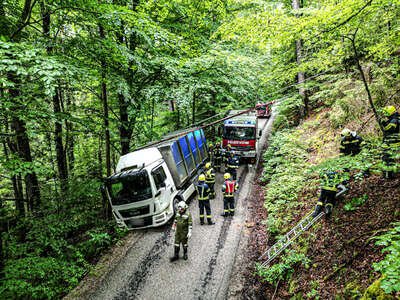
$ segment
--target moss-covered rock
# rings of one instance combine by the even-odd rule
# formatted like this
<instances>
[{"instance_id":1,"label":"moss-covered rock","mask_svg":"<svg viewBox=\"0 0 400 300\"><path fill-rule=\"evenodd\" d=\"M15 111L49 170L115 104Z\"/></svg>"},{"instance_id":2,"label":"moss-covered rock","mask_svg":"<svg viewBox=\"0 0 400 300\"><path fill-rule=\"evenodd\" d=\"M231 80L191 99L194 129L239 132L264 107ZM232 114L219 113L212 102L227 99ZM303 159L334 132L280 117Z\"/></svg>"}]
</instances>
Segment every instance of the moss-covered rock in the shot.
<instances>
[{"instance_id":1,"label":"moss-covered rock","mask_svg":"<svg viewBox=\"0 0 400 300\"><path fill-rule=\"evenodd\" d=\"M381 283L382 278L380 278L377 280L368 287L365 291L361 299L359 300L369 300L373 299L380 300L392 300L396 299L396 298L385 293L380 286L380 281Z\"/></svg>"}]
</instances>

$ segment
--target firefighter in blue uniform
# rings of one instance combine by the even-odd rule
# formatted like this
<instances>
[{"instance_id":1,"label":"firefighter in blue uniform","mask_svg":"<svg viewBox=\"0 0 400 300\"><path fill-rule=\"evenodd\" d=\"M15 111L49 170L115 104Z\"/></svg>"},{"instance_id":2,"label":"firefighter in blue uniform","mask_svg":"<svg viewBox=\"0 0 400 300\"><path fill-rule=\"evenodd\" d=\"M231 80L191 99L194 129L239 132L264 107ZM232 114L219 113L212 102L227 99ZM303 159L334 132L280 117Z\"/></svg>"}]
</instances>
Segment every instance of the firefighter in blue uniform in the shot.
<instances>
[{"instance_id":1,"label":"firefighter in blue uniform","mask_svg":"<svg viewBox=\"0 0 400 300\"><path fill-rule=\"evenodd\" d=\"M314 217L318 216L325 208L325 213L328 218L331 215L336 198L336 194L338 191L338 187L341 182L340 176L339 176L338 172L332 171L324 171L321 176L321 192L315 210L312 215Z\"/></svg>"},{"instance_id":2,"label":"firefighter in blue uniform","mask_svg":"<svg viewBox=\"0 0 400 300\"><path fill-rule=\"evenodd\" d=\"M238 156L232 151L231 150L230 155L227 161L227 172L233 177L233 181L237 179L237 169L238 169L240 164L240 160Z\"/></svg>"},{"instance_id":3,"label":"firefighter in blue uniform","mask_svg":"<svg viewBox=\"0 0 400 300\"><path fill-rule=\"evenodd\" d=\"M183 201L179 202L177 207L177 211L173 225L173 229L175 230L174 255L170 259L171 262L175 261L179 259L180 244L184 245L183 246L183 259L186 260L188 259L187 251L188 253L188 240L191 236L192 228L192 219L190 214L187 208L188 208L187 204Z\"/></svg>"},{"instance_id":4,"label":"firefighter in blue uniform","mask_svg":"<svg viewBox=\"0 0 400 300\"><path fill-rule=\"evenodd\" d=\"M354 155L358 154L361 150L361 148L362 138L355 132L350 131L348 128L344 128L341 133L340 152L341 153L345 155Z\"/></svg>"},{"instance_id":5,"label":"firefighter in blue uniform","mask_svg":"<svg viewBox=\"0 0 400 300\"><path fill-rule=\"evenodd\" d=\"M383 110L385 117L381 122L383 130L383 152L382 159L385 165L384 169L386 178L393 178L395 173L398 171L398 167L396 164L396 159L399 154L400 146L400 118L399 114L394 106L386 106Z\"/></svg>"},{"instance_id":6,"label":"firefighter in blue uniform","mask_svg":"<svg viewBox=\"0 0 400 300\"><path fill-rule=\"evenodd\" d=\"M225 217L232 216L234 216L235 210L235 203L234 195L238 188L238 185L234 179L233 181L231 174L225 172L224 177L224 184L222 185L223 199L224 209L224 213L221 215Z\"/></svg>"},{"instance_id":7,"label":"firefighter in blue uniform","mask_svg":"<svg viewBox=\"0 0 400 300\"><path fill-rule=\"evenodd\" d=\"M210 187L205 183L206 177L204 174L200 174L198 179L198 183L196 184L196 188L198 195L199 214L200 220L200 224L204 226L204 211L206 211L206 217L208 224L209 225L213 225L211 211L209 196L210 192Z\"/></svg>"},{"instance_id":8,"label":"firefighter in blue uniform","mask_svg":"<svg viewBox=\"0 0 400 300\"><path fill-rule=\"evenodd\" d=\"M212 162L214 161L214 148L215 148L213 143L209 143L208 147L208 151L209 161Z\"/></svg>"},{"instance_id":9,"label":"firefighter in blue uniform","mask_svg":"<svg viewBox=\"0 0 400 300\"><path fill-rule=\"evenodd\" d=\"M232 151L233 151L231 145L229 144L228 143L225 149L223 149L223 157L225 168L227 168L227 164L228 160L231 155Z\"/></svg>"},{"instance_id":10,"label":"firefighter in blue uniform","mask_svg":"<svg viewBox=\"0 0 400 300\"><path fill-rule=\"evenodd\" d=\"M214 154L213 152L214 162L214 166L217 171L220 171L223 159L223 152L221 147L220 144L216 144L214 148Z\"/></svg>"},{"instance_id":11,"label":"firefighter in blue uniform","mask_svg":"<svg viewBox=\"0 0 400 300\"><path fill-rule=\"evenodd\" d=\"M215 197L215 192L214 188L215 182L215 172L210 162L209 162L205 164L205 182L209 187L210 188L209 199L214 199Z\"/></svg>"}]
</instances>

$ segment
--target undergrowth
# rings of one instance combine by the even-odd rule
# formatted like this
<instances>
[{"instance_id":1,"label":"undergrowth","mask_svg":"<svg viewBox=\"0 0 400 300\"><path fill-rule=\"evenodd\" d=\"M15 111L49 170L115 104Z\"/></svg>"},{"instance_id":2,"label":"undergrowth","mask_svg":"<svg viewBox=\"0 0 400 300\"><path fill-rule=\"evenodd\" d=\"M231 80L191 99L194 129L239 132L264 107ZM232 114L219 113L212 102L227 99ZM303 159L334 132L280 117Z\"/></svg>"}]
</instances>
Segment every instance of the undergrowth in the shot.
<instances>
[{"instance_id":1,"label":"undergrowth","mask_svg":"<svg viewBox=\"0 0 400 300\"><path fill-rule=\"evenodd\" d=\"M86 273L90 272L91 264L97 261L101 253L123 236L125 232L116 227L114 222L105 221L101 214L101 206L98 200L98 194L99 182L95 181L84 183L75 186L66 199L42 209L40 218L35 216L29 216L19 220L18 225L7 233L3 233L3 241L5 245L5 265L0 287L0 294L3 299L49 299L60 298L74 288Z\"/></svg>"}]
</instances>

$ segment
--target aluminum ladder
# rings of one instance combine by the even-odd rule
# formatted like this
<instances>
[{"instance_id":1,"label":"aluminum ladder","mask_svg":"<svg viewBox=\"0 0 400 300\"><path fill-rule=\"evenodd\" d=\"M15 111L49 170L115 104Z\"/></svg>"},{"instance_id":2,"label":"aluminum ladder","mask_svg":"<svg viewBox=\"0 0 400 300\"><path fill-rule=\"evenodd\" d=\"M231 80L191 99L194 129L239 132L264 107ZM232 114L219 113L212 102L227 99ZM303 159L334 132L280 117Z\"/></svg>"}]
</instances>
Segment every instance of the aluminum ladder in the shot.
<instances>
[{"instance_id":1,"label":"aluminum ladder","mask_svg":"<svg viewBox=\"0 0 400 300\"><path fill-rule=\"evenodd\" d=\"M310 213L304 218L293 228L281 239L268 249L264 254L260 256L258 260L262 260L267 259L260 266L267 267L274 258L275 258L284 250L305 231L309 229L313 225L321 219L326 212L322 212L315 217L312 216L313 213ZM347 189L343 184L337 186L339 190L335 197L337 198L339 197L347 191Z\"/></svg>"}]
</instances>

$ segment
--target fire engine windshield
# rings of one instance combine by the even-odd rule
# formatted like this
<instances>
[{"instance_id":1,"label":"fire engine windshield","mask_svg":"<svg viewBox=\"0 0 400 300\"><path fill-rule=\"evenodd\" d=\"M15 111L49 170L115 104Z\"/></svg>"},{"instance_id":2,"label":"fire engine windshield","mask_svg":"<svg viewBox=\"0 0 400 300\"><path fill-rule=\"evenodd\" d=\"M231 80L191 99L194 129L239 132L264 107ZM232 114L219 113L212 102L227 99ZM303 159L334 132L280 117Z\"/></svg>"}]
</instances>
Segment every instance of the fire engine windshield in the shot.
<instances>
[{"instance_id":1,"label":"fire engine windshield","mask_svg":"<svg viewBox=\"0 0 400 300\"><path fill-rule=\"evenodd\" d=\"M152 197L152 192L150 183L148 175L145 170L141 170L141 171L114 179L109 183L109 190L111 197L113 205L121 205L144 200L148 199Z\"/></svg>"},{"instance_id":2,"label":"fire engine windshield","mask_svg":"<svg viewBox=\"0 0 400 300\"><path fill-rule=\"evenodd\" d=\"M258 110L265 111L266 109L266 105L259 105L261 106L257 106L256 109Z\"/></svg>"},{"instance_id":3,"label":"fire engine windshield","mask_svg":"<svg viewBox=\"0 0 400 300\"><path fill-rule=\"evenodd\" d=\"M255 127L236 127L226 126L228 127L224 127L224 132L223 136L225 139L234 140L244 140L255 139Z\"/></svg>"}]
</instances>

